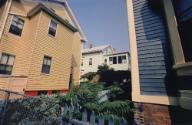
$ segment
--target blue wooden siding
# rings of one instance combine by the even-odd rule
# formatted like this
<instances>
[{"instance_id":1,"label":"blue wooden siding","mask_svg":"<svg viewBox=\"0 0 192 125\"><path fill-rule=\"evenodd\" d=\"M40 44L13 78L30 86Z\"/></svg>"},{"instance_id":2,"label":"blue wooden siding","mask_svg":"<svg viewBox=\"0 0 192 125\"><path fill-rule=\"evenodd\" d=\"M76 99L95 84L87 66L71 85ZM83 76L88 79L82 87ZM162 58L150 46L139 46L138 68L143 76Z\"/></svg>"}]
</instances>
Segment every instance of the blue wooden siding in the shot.
<instances>
[{"instance_id":1,"label":"blue wooden siding","mask_svg":"<svg viewBox=\"0 0 192 125\"><path fill-rule=\"evenodd\" d=\"M167 94L166 88L167 76L167 75L170 71L171 63L169 42L167 36L167 30L165 22L164 17L150 8L148 1L149 0L133 0L134 15L135 21L136 35L138 51L139 67L140 84L141 94L158 95L163 95Z\"/></svg>"},{"instance_id":2,"label":"blue wooden siding","mask_svg":"<svg viewBox=\"0 0 192 125\"><path fill-rule=\"evenodd\" d=\"M192 0L174 0L175 4L175 8L178 15L181 20L181 21L185 21L192 18Z\"/></svg>"}]
</instances>

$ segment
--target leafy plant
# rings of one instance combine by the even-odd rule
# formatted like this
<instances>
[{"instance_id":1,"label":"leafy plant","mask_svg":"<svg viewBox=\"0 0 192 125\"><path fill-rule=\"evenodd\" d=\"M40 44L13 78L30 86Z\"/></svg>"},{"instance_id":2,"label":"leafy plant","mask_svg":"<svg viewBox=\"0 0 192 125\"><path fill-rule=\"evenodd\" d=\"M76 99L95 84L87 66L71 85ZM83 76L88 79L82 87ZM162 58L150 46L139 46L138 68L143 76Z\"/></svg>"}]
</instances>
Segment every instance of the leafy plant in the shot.
<instances>
[{"instance_id":1,"label":"leafy plant","mask_svg":"<svg viewBox=\"0 0 192 125\"><path fill-rule=\"evenodd\" d=\"M88 81L91 81L93 78L97 73L95 72L89 72L81 76L81 79L88 79Z\"/></svg>"},{"instance_id":2,"label":"leafy plant","mask_svg":"<svg viewBox=\"0 0 192 125\"><path fill-rule=\"evenodd\" d=\"M99 65L98 67L98 71L97 72L109 71L113 71L114 69L109 67L107 64L102 64L104 65Z\"/></svg>"}]
</instances>

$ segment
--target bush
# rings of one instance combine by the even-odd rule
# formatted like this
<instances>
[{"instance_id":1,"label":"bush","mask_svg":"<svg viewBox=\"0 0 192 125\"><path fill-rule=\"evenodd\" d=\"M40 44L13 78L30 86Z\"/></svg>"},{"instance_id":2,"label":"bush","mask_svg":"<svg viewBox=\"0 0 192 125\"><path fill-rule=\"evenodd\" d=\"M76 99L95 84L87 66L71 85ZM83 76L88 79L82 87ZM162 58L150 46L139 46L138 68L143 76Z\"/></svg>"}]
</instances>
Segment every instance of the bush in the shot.
<instances>
[{"instance_id":1,"label":"bush","mask_svg":"<svg viewBox=\"0 0 192 125\"><path fill-rule=\"evenodd\" d=\"M16 100L11 102L10 101L8 106L6 109L4 119L5 117L4 123L5 125L24 124L30 123L38 124L43 123L47 125L59 125L59 121L61 120L60 113L60 108L59 104L58 99L56 96L54 97L41 96L37 97L34 97L21 100Z\"/></svg>"},{"instance_id":2,"label":"bush","mask_svg":"<svg viewBox=\"0 0 192 125\"><path fill-rule=\"evenodd\" d=\"M88 79L86 80L91 81L93 78L97 73L95 72L91 72L87 73L81 76L81 79Z\"/></svg>"}]
</instances>

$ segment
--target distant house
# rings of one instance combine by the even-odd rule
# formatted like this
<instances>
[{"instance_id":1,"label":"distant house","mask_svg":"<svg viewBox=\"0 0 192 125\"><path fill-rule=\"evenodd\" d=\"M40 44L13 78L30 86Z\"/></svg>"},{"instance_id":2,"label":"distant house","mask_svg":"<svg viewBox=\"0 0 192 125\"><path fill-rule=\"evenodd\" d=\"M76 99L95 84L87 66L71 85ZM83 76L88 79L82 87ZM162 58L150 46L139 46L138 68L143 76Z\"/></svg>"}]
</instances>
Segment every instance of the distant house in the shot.
<instances>
[{"instance_id":1,"label":"distant house","mask_svg":"<svg viewBox=\"0 0 192 125\"><path fill-rule=\"evenodd\" d=\"M68 4L66 1L50 0L3 0L0 6L0 88L15 91L21 92L26 94L35 96L41 94L49 94L58 92L62 93L68 91L71 85L78 85L80 81L80 70L81 50L83 42L87 40L83 33Z\"/></svg>"},{"instance_id":2,"label":"distant house","mask_svg":"<svg viewBox=\"0 0 192 125\"><path fill-rule=\"evenodd\" d=\"M91 47L91 46L88 48L82 50L81 68L81 75L82 75L89 72L97 72L98 66L103 64L104 62L104 55L110 54L114 53L114 52L113 48L109 45L101 45L103 46Z\"/></svg>"},{"instance_id":3,"label":"distant house","mask_svg":"<svg viewBox=\"0 0 192 125\"><path fill-rule=\"evenodd\" d=\"M104 55L104 63L110 66L110 68L113 68L115 70L130 70L130 56L129 52L116 52L112 54L108 54Z\"/></svg>"},{"instance_id":4,"label":"distant house","mask_svg":"<svg viewBox=\"0 0 192 125\"><path fill-rule=\"evenodd\" d=\"M82 50L81 70L81 75L82 75L89 72L97 72L98 68L99 65L106 64L108 65L115 70L128 70L129 68L129 53L127 52L115 52L111 45L105 45L101 46L87 48Z\"/></svg>"},{"instance_id":5,"label":"distant house","mask_svg":"<svg viewBox=\"0 0 192 125\"><path fill-rule=\"evenodd\" d=\"M152 125L154 124L161 125L165 124L167 125L176 124L180 125L191 124L191 113L189 113L192 109L192 46L192 34L191 36L192 28L192 0L127 0L128 23L129 31L129 35L131 58L132 99L137 110L136 111L135 116L137 124L148 124Z\"/></svg>"}]
</instances>

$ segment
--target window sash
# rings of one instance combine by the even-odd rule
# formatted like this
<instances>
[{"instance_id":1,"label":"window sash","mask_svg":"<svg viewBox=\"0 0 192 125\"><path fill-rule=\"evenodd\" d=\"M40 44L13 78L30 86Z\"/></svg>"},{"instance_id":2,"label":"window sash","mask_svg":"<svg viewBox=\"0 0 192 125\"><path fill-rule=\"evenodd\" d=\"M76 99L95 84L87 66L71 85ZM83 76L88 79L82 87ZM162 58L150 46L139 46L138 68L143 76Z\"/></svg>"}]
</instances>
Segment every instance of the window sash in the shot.
<instances>
[{"instance_id":1,"label":"window sash","mask_svg":"<svg viewBox=\"0 0 192 125\"><path fill-rule=\"evenodd\" d=\"M52 61L51 57L47 57L45 56L43 60L42 71L40 72L48 74L50 73L51 63L51 59Z\"/></svg>"},{"instance_id":2,"label":"window sash","mask_svg":"<svg viewBox=\"0 0 192 125\"><path fill-rule=\"evenodd\" d=\"M57 23L55 21L51 20L49 27L49 32L48 33L53 36L57 35L56 34L57 27Z\"/></svg>"},{"instance_id":3,"label":"window sash","mask_svg":"<svg viewBox=\"0 0 192 125\"><path fill-rule=\"evenodd\" d=\"M113 64L117 64L117 57L113 57Z\"/></svg>"},{"instance_id":4,"label":"window sash","mask_svg":"<svg viewBox=\"0 0 192 125\"><path fill-rule=\"evenodd\" d=\"M90 58L89 61L89 65L92 65L92 58Z\"/></svg>"},{"instance_id":5,"label":"window sash","mask_svg":"<svg viewBox=\"0 0 192 125\"><path fill-rule=\"evenodd\" d=\"M24 20L21 19L15 16L14 16L12 20L11 26L10 27L9 32L14 34L17 35L21 36L24 24Z\"/></svg>"},{"instance_id":6,"label":"window sash","mask_svg":"<svg viewBox=\"0 0 192 125\"><path fill-rule=\"evenodd\" d=\"M118 56L118 64L121 64L122 62L122 56Z\"/></svg>"},{"instance_id":7,"label":"window sash","mask_svg":"<svg viewBox=\"0 0 192 125\"><path fill-rule=\"evenodd\" d=\"M123 63L127 63L127 60L126 56L122 56L122 61Z\"/></svg>"},{"instance_id":8,"label":"window sash","mask_svg":"<svg viewBox=\"0 0 192 125\"><path fill-rule=\"evenodd\" d=\"M113 57L109 57L109 64L113 64Z\"/></svg>"},{"instance_id":9,"label":"window sash","mask_svg":"<svg viewBox=\"0 0 192 125\"><path fill-rule=\"evenodd\" d=\"M13 66L10 65L0 64L0 74L12 75L11 74Z\"/></svg>"}]
</instances>

